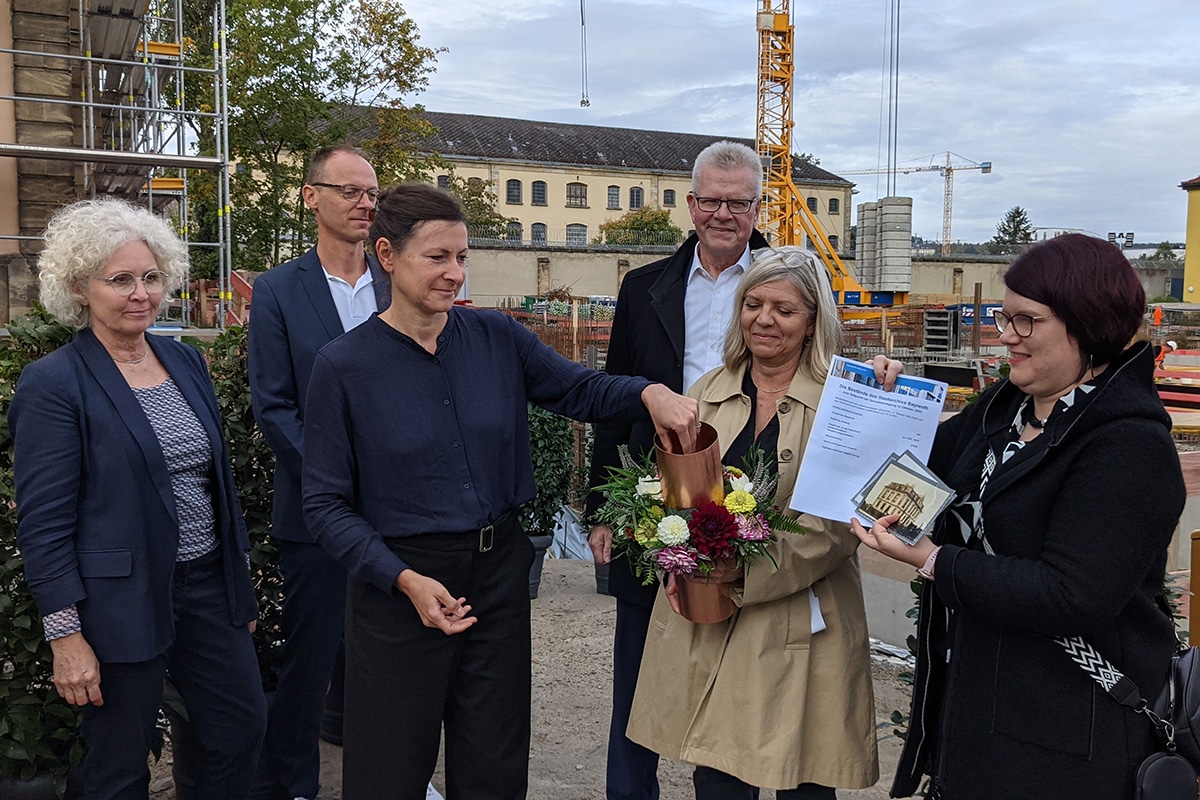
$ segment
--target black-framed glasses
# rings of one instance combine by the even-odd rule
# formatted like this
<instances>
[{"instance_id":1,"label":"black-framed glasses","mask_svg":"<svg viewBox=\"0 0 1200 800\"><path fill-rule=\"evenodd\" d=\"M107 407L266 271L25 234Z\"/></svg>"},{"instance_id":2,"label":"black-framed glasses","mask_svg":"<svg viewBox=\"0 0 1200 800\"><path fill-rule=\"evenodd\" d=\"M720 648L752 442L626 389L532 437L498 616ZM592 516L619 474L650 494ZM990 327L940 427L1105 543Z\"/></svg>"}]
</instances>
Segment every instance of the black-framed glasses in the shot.
<instances>
[{"instance_id":1,"label":"black-framed glasses","mask_svg":"<svg viewBox=\"0 0 1200 800\"><path fill-rule=\"evenodd\" d=\"M749 199L726 199L696 196L692 194L698 208L707 213L717 212L722 204L726 205L731 214L744 214L749 212L757 198Z\"/></svg>"},{"instance_id":2,"label":"black-framed glasses","mask_svg":"<svg viewBox=\"0 0 1200 800\"><path fill-rule=\"evenodd\" d=\"M1025 338L1032 334L1035 322L1054 317L1054 314L1035 316L1024 314L1009 315L1002 311L994 310L993 315L997 330L1001 333L1005 332L1011 322L1014 332L1018 337Z\"/></svg>"},{"instance_id":3,"label":"black-framed glasses","mask_svg":"<svg viewBox=\"0 0 1200 800\"><path fill-rule=\"evenodd\" d=\"M348 202L353 203L358 203L365 193L372 204L376 204L380 193L379 189L368 189L350 184L335 184L319 182L314 182L308 185L319 187L331 188L338 190L342 198Z\"/></svg>"},{"instance_id":4,"label":"black-framed glasses","mask_svg":"<svg viewBox=\"0 0 1200 800\"><path fill-rule=\"evenodd\" d=\"M148 294L160 294L165 290L167 276L165 272L157 270L153 270L140 277L130 272L122 272L106 278L96 278L94 279L108 284L117 295L126 296L131 295L140 281Z\"/></svg>"}]
</instances>

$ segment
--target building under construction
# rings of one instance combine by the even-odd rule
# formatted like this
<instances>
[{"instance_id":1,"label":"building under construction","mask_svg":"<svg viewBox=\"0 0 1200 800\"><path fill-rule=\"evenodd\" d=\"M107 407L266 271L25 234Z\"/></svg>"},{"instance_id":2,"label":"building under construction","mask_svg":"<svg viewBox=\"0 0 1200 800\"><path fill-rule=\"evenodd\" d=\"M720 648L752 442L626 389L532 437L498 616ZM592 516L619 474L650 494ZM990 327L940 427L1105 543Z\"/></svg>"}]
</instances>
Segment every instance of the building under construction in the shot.
<instances>
[{"instance_id":1,"label":"building under construction","mask_svg":"<svg viewBox=\"0 0 1200 800\"><path fill-rule=\"evenodd\" d=\"M184 4L183 0L11 0L11 15L0 14L0 198L0 281L5 291L0 296L0 315L5 321L28 310L38 293L31 269L41 248L40 236L51 214L67 201L101 194L116 195L148 206L170 219L191 249L193 262L215 263L219 289L218 305L223 307L229 296L230 245L227 105L223 0ZM190 304L182 301L172 311L179 324L190 325ZM197 219L200 202L215 213L215 219Z\"/></svg>"}]
</instances>

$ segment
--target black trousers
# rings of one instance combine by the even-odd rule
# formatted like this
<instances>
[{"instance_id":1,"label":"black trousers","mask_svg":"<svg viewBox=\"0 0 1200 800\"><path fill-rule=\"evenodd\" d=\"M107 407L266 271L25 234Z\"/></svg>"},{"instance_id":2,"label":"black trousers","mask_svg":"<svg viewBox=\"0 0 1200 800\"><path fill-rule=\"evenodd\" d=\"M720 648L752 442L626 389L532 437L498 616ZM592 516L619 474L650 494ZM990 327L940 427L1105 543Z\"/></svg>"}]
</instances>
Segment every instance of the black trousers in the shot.
<instances>
[{"instance_id":1,"label":"black trousers","mask_svg":"<svg viewBox=\"0 0 1200 800\"><path fill-rule=\"evenodd\" d=\"M698 766L693 773L696 800L756 800L759 796L759 789L748 784L733 776L711 768ZM835 800L837 792L832 788L806 782L793 789L777 790L775 794L776 800Z\"/></svg>"},{"instance_id":2,"label":"black trousers","mask_svg":"<svg viewBox=\"0 0 1200 800\"><path fill-rule=\"evenodd\" d=\"M163 689L164 674L168 672L188 711L188 717L202 749L192 800L233 800L249 796L266 722L266 709L253 643L246 627L231 624L219 550L191 561L176 564L174 577L175 641L168 652L148 662L100 664L100 676L104 705L84 707L82 731L87 750L83 765L85 793L88 800L144 800L148 795L150 773L147 764Z\"/></svg>"},{"instance_id":3,"label":"black trousers","mask_svg":"<svg viewBox=\"0 0 1200 800\"><path fill-rule=\"evenodd\" d=\"M528 576L534 550L512 513L487 537L492 549L481 552L481 534L438 534L388 540L390 548L420 574L439 580L454 597L465 597L478 621L469 630L452 636L424 626L408 597L397 591L387 595L369 584L351 579L347 597L346 630L346 692L343 757L343 800L423 800L436 763L441 729L444 724L447 800L522 800L527 792L530 736L531 652Z\"/></svg>"},{"instance_id":4,"label":"black trousers","mask_svg":"<svg viewBox=\"0 0 1200 800\"><path fill-rule=\"evenodd\" d=\"M283 627L286 636L275 699L269 715L267 734L263 748L263 763L280 797L290 799L296 797L314 798L318 795L320 762L319 735L324 703L336 657L341 648L345 613L346 571L320 545L276 539L284 582Z\"/></svg>"}]
</instances>

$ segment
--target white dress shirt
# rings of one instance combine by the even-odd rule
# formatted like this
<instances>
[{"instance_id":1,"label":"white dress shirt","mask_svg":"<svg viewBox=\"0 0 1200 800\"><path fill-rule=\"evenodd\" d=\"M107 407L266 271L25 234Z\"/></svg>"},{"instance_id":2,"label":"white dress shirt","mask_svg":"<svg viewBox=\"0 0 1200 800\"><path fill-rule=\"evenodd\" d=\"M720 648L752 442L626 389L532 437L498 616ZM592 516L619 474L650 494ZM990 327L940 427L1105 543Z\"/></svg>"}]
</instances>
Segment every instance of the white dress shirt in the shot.
<instances>
[{"instance_id":1,"label":"white dress shirt","mask_svg":"<svg viewBox=\"0 0 1200 800\"><path fill-rule=\"evenodd\" d=\"M738 262L723 270L715 280L701 266L699 246L695 252L687 277L684 303L685 329L683 375L683 390L684 394L703 375L721 365L726 332L733 315L733 299L738 283L750 264L750 250L748 244Z\"/></svg>"},{"instance_id":2,"label":"white dress shirt","mask_svg":"<svg viewBox=\"0 0 1200 800\"><path fill-rule=\"evenodd\" d=\"M370 269L365 270L353 286L342 278L331 274L322 266L330 292L343 328L343 332L349 331L366 321L372 314L378 310L373 285L373 279Z\"/></svg>"}]
</instances>

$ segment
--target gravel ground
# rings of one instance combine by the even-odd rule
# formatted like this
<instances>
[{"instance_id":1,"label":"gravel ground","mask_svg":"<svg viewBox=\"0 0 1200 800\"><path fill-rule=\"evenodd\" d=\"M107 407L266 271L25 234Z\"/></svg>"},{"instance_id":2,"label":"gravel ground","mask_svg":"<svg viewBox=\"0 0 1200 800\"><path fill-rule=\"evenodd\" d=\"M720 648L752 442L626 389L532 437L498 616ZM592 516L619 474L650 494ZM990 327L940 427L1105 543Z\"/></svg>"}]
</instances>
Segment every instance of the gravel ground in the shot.
<instances>
[{"instance_id":1,"label":"gravel ground","mask_svg":"<svg viewBox=\"0 0 1200 800\"><path fill-rule=\"evenodd\" d=\"M615 611L613 599L596 593L592 563L583 561L549 560L545 563L539 598L532 602L533 655L532 672L533 694L529 800L603 800L606 744L611 704L611 650ZM890 716L895 709L908 710L909 689L897 677L904 667L878 659L873 665L880 746L881 781L867 790L838 792L841 799L884 798L899 754L900 742L893 734ZM661 800L692 800L691 766L664 759L660 766ZM341 749L322 742L322 800L340 800ZM170 751L154 767L154 800L165 800L174 794L170 779ZM440 764L433 781L437 789L445 788ZM764 791L761 800L772 800L774 792Z\"/></svg>"}]
</instances>

